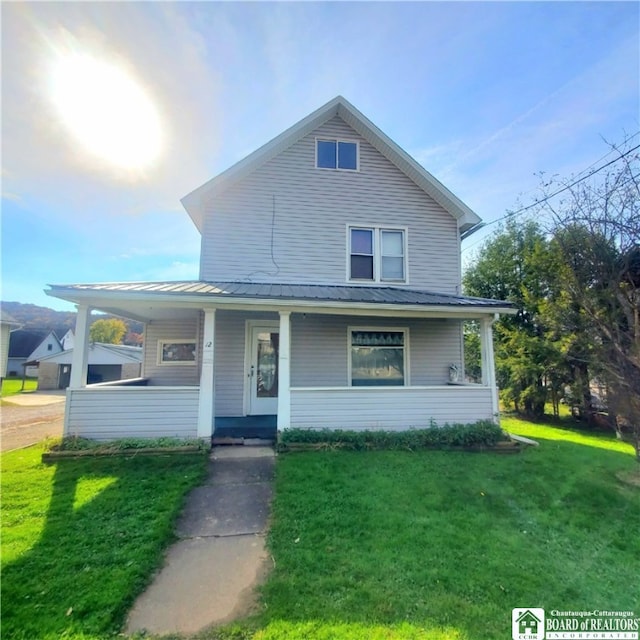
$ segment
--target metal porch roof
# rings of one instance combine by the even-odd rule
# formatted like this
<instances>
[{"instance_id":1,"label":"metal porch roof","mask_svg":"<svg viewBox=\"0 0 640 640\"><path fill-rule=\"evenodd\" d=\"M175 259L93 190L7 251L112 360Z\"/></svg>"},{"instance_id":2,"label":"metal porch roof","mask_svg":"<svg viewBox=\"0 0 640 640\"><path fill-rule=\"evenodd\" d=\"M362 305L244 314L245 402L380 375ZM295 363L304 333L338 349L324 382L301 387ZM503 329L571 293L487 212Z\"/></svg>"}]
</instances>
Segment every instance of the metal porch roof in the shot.
<instances>
[{"instance_id":1,"label":"metal porch roof","mask_svg":"<svg viewBox=\"0 0 640 640\"><path fill-rule=\"evenodd\" d=\"M414 305L432 307L443 306L482 310L499 309L503 311L512 308L512 304L504 301L385 286L326 285L234 282L181 281L167 282L133 282L57 285L49 285L51 289L48 294L65 299L74 300L74 294L78 294L82 297L93 294L97 296L103 293L110 297L119 294L140 294L145 297L160 295L175 297L194 296L205 298L226 298L234 300L296 301L307 302L311 301L326 302L362 303L388 305Z\"/></svg>"}]
</instances>

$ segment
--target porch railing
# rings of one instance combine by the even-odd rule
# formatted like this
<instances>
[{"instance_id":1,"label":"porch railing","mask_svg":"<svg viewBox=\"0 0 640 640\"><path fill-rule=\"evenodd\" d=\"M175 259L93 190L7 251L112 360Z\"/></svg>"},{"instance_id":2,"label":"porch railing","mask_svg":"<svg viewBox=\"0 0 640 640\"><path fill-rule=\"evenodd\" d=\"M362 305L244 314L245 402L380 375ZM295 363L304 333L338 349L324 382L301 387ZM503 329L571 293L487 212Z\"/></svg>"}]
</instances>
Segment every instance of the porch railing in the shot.
<instances>
[{"instance_id":1,"label":"porch railing","mask_svg":"<svg viewBox=\"0 0 640 640\"><path fill-rule=\"evenodd\" d=\"M170 437L195 438L197 434L199 387L128 386L111 383L67 390L65 417L65 435L85 437L98 440L108 440L128 437L145 438Z\"/></svg>"},{"instance_id":2,"label":"porch railing","mask_svg":"<svg viewBox=\"0 0 640 640\"><path fill-rule=\"evenodd\" d=\"M369 429L400 430L410 428L422 428L430 426L432 419L439 425L456 422L467 423L483 419L494 419L492 408L492 389L482 385L444 385L438 386L394 387L349 387L291 388L291 427L318 429L328 427L356 430Z\"/></svg>"}]
</instances>

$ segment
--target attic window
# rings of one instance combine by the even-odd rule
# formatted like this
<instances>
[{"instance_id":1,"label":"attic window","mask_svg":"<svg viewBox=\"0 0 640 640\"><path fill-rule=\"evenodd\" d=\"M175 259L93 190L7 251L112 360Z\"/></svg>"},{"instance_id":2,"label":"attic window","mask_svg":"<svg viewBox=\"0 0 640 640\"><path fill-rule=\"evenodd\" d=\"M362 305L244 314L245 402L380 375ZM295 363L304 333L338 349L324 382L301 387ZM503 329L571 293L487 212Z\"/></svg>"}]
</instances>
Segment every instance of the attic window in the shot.
<instances>
[{"instance_id":1,"label":"attic window","mask_svg":"<svg viewBox=\"0 0 640 640\"><path fill-rule=\"evenodd\" d=\"M358 144L356 141L317 139L316 142L316 167L321 168L354 171L358 171Z\"/></svg>"}]
</instances>

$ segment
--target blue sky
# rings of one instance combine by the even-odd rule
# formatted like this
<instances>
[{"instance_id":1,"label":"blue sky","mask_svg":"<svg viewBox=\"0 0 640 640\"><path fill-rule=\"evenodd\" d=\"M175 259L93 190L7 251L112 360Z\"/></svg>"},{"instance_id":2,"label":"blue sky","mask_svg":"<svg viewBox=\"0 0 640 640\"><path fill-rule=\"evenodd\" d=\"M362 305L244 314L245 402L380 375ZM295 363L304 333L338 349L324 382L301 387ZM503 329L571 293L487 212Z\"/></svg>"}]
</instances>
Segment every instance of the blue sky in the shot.
<instances>
[{"instance_id":1,"label":"blue sky","mask_svg":"<svg viewBox=\"0 0 640 640\"><path fill-rule=\"evenodd\" d=\"M199 237L179 199L340 93L344 96L488 222L534 197L540 171L567 176L585 169L608 152L604 139L615 142L640 130L639 5L634 2L523 2L301 3L237 2L2 3L2 298L66 309L72 306L42 293L47 283L198 278ZM162 128L162 151L156 163L137 172L114 168L88 154L65 129L53 107L50 92L50 58L67 43L123 67L139 82L158 110Z\"/></svg>"}]
</instances>

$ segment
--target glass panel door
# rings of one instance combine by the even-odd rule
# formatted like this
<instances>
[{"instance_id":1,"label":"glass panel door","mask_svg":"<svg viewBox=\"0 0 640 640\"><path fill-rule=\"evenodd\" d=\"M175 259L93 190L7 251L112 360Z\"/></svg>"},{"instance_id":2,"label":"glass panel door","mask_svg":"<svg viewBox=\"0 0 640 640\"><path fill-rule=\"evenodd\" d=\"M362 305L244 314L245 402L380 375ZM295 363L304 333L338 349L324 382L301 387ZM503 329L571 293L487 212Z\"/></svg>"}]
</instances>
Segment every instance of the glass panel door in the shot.
<instances>
[{"instance_id":1,"label":"glass panel door","mask_svg":"<svg viewBox=\"0 0 640 640\"><path fill-rule=\"evenodd\" d=\"M275 415L277 412L278 382L279 333L272 328L264 327L253 327L251 333L251 362L249 375L250 393L249 412L253 415Z\"/></svg>"},{"instance_id":2,"label":"glass panel door","mask_svg":"<svg viewBox=\"0 0 640 640\"><path fill-rule=\"evenodd\" d=\"M278 396L278 373L277 369L278 361L278 344L279 334L271 332L261 332L257 333L257 375L255 378L255 383L256 387L255 392L257 398L273 398Z\"/></svg>"}]
</instances>

